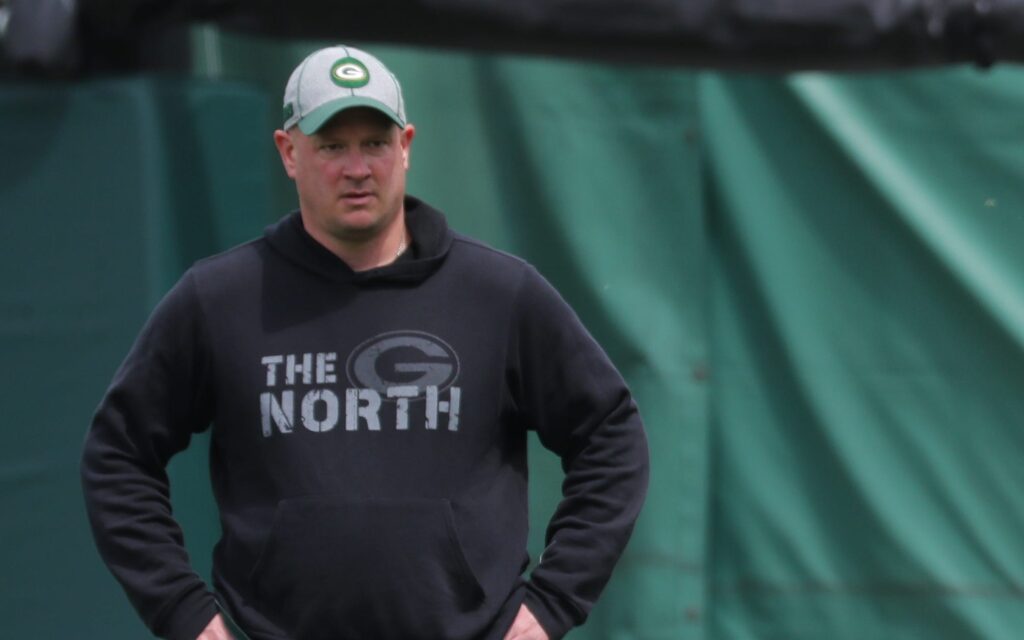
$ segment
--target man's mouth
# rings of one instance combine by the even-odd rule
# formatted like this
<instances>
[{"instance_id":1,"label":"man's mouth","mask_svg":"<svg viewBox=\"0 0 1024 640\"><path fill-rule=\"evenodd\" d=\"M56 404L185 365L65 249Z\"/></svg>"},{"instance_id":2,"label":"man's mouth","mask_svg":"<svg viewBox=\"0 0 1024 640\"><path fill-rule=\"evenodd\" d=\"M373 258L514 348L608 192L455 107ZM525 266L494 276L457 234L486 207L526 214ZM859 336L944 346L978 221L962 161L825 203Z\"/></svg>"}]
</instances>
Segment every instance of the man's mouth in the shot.
<instances>
[{"instance_id":1,"label":"man's mouth","mask_svg":"<svg viewBox=\"0 0 1024 640\"><path fill-rule=\"evenodd\" d=\"M352 191L347 191L342 193L342 199L351 203L362 203L367 201L373 197L373 193L371 191L361 190L354 190Z\"/></svg>"}]
</instances>

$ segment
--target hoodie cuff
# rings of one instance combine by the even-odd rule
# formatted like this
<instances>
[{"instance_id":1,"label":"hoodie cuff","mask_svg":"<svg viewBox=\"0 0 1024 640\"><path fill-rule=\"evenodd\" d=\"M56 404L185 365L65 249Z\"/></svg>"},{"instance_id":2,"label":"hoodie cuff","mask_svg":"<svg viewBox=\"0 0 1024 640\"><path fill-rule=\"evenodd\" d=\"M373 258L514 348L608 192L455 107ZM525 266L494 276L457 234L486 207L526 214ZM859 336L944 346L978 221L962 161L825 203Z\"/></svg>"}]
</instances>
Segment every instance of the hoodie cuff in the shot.
<instances>
[{"instance_id":1,"label":"hoodie cuff","mask_svg":"<svg viewBox=\"0 0 1024 640\"><path fill-rule=\"evenodd\" d=\"M204 589L197 589L178 602L160 626L157 635L168 640L195 640L202 632L219 611L214 597Z\"/></svg>"},{"instance_id":2,"label":"hoodie cuff","mask_svg":"<svg viewBox=\"0 0 1024 640\"><path fill-rule=\"evenodd\" d=\"M540 590L537 585L531 581L527 583L527 589L524 602L551 640L556 640L562 637L575 626L583 622L585 615L575 613L575 607L557 595Z\"/></svg>"}]
</instances>

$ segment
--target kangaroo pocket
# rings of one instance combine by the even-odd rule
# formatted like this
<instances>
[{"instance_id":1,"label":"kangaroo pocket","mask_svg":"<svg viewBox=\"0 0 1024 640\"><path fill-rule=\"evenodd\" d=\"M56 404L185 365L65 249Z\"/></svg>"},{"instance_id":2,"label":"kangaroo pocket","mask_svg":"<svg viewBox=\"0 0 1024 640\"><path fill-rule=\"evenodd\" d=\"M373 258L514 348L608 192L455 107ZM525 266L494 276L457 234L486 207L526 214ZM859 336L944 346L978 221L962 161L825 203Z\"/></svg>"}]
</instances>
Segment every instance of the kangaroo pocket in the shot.
<instances>
[{"instance_id":1,"label":"kangaroo pocket","mask_svg":"<svg viewBox=\"0 0 1024 640\"><path fill-rule=\"evenodd\" d=\"M269 539L250 577L258 608L295 640L344 639L434 639L451 637L461 618L481 604L484 594L465 558L448 500L347 501L319 497L286 500L280 503Z\"/></svg>"}]
</instances>

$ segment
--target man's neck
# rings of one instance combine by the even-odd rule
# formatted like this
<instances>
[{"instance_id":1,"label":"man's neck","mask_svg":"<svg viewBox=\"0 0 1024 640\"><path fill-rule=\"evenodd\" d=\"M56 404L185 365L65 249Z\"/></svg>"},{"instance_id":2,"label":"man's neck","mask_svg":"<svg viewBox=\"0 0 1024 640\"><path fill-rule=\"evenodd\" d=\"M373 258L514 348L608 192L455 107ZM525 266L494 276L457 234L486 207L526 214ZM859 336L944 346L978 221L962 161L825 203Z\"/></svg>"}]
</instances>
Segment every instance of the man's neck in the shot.
<instances>
[{"instance_id":1,"label":"man's neck","mask_svg":"<svg viewBox=\"0 0 1024 640\"><path fill-rule=\"evenodd\" d=\"M303 222L304 227L311 237L342 260L355 272L364 271L385 266L395 261L407 248L410 241L404 220L404 215L400 214L389 227L376 236L362 241L347 241L325 233Z\"/></svg>"}]
</instances>

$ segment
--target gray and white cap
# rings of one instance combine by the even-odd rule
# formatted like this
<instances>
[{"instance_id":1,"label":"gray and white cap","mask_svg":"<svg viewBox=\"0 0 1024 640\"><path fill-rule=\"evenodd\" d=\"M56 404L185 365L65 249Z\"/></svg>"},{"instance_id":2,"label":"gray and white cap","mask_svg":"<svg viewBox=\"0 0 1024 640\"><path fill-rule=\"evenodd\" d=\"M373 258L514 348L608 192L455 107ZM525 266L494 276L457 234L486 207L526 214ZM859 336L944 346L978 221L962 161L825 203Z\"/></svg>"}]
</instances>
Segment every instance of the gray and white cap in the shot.
<instances>
[{"instance_id":1,"label":"gray and white cap","mask_svg":"<svg viewBox=\"0 0 1024 640\"><path fill-rule=\"evenodd\" d=\"M344 109L361 106L377 109L404 128L406 124L405 110L400 86L396 77L375 57L359 49L343 45L338 45L315 51L304 59L291 74L284 93L284 130L297 124L303 133L309 135L317 131L333 116Z\"/></svg>"}]
</instances>

